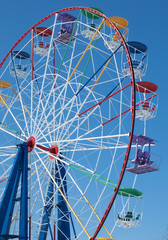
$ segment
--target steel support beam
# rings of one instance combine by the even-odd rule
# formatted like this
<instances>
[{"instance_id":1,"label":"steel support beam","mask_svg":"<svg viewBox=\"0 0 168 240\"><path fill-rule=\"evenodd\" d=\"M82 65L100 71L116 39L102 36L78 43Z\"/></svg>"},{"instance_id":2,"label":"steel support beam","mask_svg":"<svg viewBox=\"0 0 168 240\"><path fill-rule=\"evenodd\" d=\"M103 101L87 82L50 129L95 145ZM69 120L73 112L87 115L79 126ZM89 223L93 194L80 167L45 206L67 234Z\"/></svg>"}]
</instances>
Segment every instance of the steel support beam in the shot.
<instances>
[{"instance_id":1,"label":"steel support beam","mask_svg":"<svg viewBox=\"0 0 168 240\"><path fill-rule=\"evenodd\" d=\"M51 238L52 240L53 238L50 225L50 219L51 213L53 206L54 191L54 187L53 180L50 178L47 192L45 202L45 206L43 207L43 211L42 216L41 225L38 239L41 240L46 240L47 238L48 229L49 227ZM55 170L55 165L54 168L51 173L54 178Z\"/></svg>"},{"instance_id":2,"label":"steel support beam","mask_svg":"<svg viewBox=\"0 0 168 240\"><path fill-rule=\"evenodd\" d=\"M68 207L66 202L62 196L61 193L58 193L58 216L57 235L57 240L70 240L70 229L69 214ZM56 175L58 185L66 198L68 198L67 190L66 171L65 167L63 163L59 161L57 161L57 177Z\"/></svg>"},{"instance_id":3,"label":"steel support beam","mask_svg":"<svg viewBox=\"0 0 168 240\"><path fill-rule=\"evenodd\" d=\"M10 239L12 238L27 239L28 235L28 224L27 220L28 208L28 175L27 170L28 172L28 150L27 143L23 143L23 144L18 145L18 151L12 168L11 172L2 200L0 204L0 239ZM14 209L15 203L15 202L19 200L21 201L20 210L20 217L19 222L20 220L19 229L19 236L17 235L10 234L10 228ZM21 198L20 196L17 200L16 198L18 189L21 175L22 175L21 188Z\"/></svg>"}]
</instances>

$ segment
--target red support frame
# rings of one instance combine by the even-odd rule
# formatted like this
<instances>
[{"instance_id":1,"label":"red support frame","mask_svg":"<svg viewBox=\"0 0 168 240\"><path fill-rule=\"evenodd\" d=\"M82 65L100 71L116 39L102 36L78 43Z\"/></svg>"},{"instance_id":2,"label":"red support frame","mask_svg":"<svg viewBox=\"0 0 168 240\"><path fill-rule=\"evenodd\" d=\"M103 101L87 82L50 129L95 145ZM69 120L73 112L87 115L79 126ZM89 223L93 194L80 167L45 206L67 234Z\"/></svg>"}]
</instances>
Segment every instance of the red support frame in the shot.
<instances>
[{"instance_id":1,"label":"red support frame","mask_svg":"<svg viewBox=\"0 0 168 240\"><path fill-rule=\"evenodd\" d=\"M29 240L31 240L31 216L29 216Z\"/></svg>"},{"instance_id":2,"label":"red support frame","mask_svg":"<svg viewBox=\"0 0 168 240\"><path fill-rule=\"evenodd\" d=\"M79 116L79 117L85 113L92 109L98 105L99 105L105 101L112 97L118 93L122 91L126 88L130 86L131 84L131 83L127 85L121 89L114 93L105 98L99 102L94 105L83 112L77 115Z\"/></svg>"},{"instance_id":3,"label":"red support frame","mask_svg":"<svg viewBox=\"0 0 168 240\"><path fill-rule=\"evenodd\" d=\"M32 60L31 64L32 62L31 67L32 67L31 72L31 80L33 80L33 78L34 70L33 72L34 66L34 29L32 29Z\"/></svg>"},{"instance_id":4,"label":"red support frame","mask_svg":"<svg viewBox=\"0 0 168 240\"><path fill-rule=\"evenodd\" d=\"M6 178L0 181L0 183L1 183L8 179L10 177L6 177Z\"/></svg>"},{"instance_id":5,"label":"red support frame","mask_svg":"<svg viewBox=\"0 0 168 240\"><path fill-rule=\"evenodd\" d=\"M122 115L130 111L132 108L130 108L128 109L120 114L119 114L111 119L101 124L103 125L103 126L108 123L112 121ZM156 94L154 95L139 103L134 106L137 107L142 104L148 101L156 96Z\"/></svg>"},{"instance_id":6,"label":"red support frame","mask_svg":"<svg viewBox=\"0 0 168 240\"><path fill-rule=\"evenodd\" d=\"M55 66L56 68L55 62L56 64L55 59L55 43L53 40L53 83L55 80ZM55 83L53 87L54 89L55 87Z\"/></svg>"}]
</instances>

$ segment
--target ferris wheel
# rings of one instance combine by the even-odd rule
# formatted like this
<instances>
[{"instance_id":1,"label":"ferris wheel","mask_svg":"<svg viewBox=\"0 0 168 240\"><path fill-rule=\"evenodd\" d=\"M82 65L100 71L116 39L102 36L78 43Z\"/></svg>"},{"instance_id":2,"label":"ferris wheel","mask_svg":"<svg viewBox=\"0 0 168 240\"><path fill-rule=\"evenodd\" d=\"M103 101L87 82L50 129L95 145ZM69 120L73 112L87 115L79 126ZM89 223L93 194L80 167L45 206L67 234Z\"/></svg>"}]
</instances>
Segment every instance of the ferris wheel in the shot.
<instances>
[{"instance_id":1,"label":"ferris wheel","mask_svg":"<svg viewBox=\"0 0 168 240\"><path fill-rule=\"evenodd\" d=\"M134 42L126 42L128 37L127 20L120 17L107 18L98 8L72 7L54 12L41 20L28 30L16 43L7 54L1 63L0 84L0 129L1 133L0 144L0 196L1 202L0 237L30 239L113 239L113 231L117 225L127 228L137 226L142 214L134 214L130 210L126 212L126 205L130 204L130 198L137 199L143 194L135 188L135 180L132 173L132 183L127 186L121 186L129 156L131 146L138 151L138 144L145 147L147 143L153 144L152 139L143 140L145 136L140 137L133 135L135 117L142 119L151 119L157 106L148 102L155 98L157 87L153 84L139 82L135 83L134 77L140 79L143 75L145 70L144 57L140 60L134 59L130 54L137 56L134 51L142 54L146 51ZM111 210L112 206L117 207L117 203L125 197L126 203L116 218ZM131 167L127 166L128 172L140 173L134 169L138 167L137 160L131 161L135 166ZM139 101L135 103L135 91L141 96ZM149 99L145 97L145 93L152 94Z\"/></svg>"}]
</instances>

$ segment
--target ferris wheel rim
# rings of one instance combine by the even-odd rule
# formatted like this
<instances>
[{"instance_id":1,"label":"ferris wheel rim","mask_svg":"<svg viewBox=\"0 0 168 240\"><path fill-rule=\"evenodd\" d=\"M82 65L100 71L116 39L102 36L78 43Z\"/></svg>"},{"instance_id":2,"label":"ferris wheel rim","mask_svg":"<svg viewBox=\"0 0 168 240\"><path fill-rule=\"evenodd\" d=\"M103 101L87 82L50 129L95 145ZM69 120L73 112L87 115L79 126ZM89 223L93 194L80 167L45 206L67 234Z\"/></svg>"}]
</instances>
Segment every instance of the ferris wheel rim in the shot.
<instances>
[{"instance_id":1,"label":"ferris wheel rim","mask_svg":"<svg viewBox=\"0 0 168 240\"><path fill-rule=\"evenodd\" d=\"M125 172L126 166L128 160L129 154L131 147L132 140L134 128L135 114L135 84L134 75L131 58L129 52L128 48L124 39L116 26L103 14L92 9L93 8L81 7L72 7L68 8L65 8L48 15L49 16L45 17L41 20L35 24L18 40L4 58L0 64L1 68L5 61L8 56L13 50L26 36L32 30L37 26L56 14L66 11L79 10L79 9L93 12L101 16L107 21L109 22L109 23L116 32L120 38L127 56L127 60L129 64L130 71L132 80L131 79L132 94L132 98L131 117L131 130L129 134L129 141L124 160L117 186L116 187L112 198L100 223L91 240L94 240L101 228L105 221L112 206L114 202L121 184Z\"/></svg>"}]
</instances>

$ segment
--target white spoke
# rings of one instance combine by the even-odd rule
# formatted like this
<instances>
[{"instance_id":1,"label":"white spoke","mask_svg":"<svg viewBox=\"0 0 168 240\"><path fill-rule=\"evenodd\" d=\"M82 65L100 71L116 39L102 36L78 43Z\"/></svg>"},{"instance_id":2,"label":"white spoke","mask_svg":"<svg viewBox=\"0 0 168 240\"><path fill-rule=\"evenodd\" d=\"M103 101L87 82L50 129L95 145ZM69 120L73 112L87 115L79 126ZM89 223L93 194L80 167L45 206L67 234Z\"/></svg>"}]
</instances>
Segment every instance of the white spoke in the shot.
<instances>
[{"instance_id":1,"label":"white spoke","mask_svg":"<svg viewBox=\"0 0 168 240\"><path fill-rule=\"evenodd\" d=\"M12 132L8 131L7 129L3 128L0 126L0 129L4 132L5 132L10 135L17 139L22 140L20 141L24 141L24 138L21 138L21 137L17 135Z\"/></svg>"},{"instance_id":2,"label":"white spoke","mask_svg":"<svg viewBox=\"0 0 168 240\"><path fill-rule=\"evenodd\" d=\"M127 134L114 135L100 136L85 138L81 138L71 139L59 140L56 142L61 143L75 142L78 141L86 141L90 140L90 141L94 140L103 139L113 138L120 137L124 137L129 136L129 133ZM45 144L45 142L41 142L41 144ZM51 142L47 141L49 142L47 143L53 143Z\"/></svg>"},{"instance_id":3,"label":"white spoke","mask_svg":"<svg viewBox=\"0 0 168 240\"><path fill-rule=\"evenodd\" d=\"M49 54L47 56L46 64L45 68L44 75L42 82L42 86L40 90L40 95L38 104L37 113L35 119L35 127L36 125L37 119L39 112L39 108L42 101L42 99L41 99L44 86L44 85L46 78L47 69L49 61ZM50 42L49 51L49 53L50 53L53 40L53 36L56 22L57 18L57 14L56 13L55 17L53 30Z\"/></svg>"}]
</instances>

